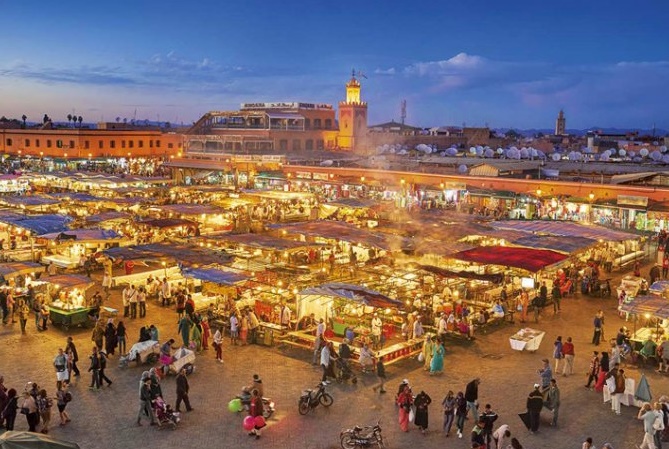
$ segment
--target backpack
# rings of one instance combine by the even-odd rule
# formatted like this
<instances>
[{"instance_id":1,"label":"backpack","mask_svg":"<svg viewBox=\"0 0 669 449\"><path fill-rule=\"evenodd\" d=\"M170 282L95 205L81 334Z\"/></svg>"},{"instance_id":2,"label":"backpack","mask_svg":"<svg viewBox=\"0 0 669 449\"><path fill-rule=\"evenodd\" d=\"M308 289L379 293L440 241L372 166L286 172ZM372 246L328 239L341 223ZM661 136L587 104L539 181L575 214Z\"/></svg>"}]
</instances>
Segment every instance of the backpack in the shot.
<instances>
[{"instance_id":1,"label":"backpack","mask_svg":"<svg viewBox=\"0 0 669 449\"><path fill-rule=\"evenodd\" d=\"M64 402L67 403L71 402L73 398L71 393L69 392L70 391L66 392L63 398Z\"/></svg>"},{"instance_id":2,"label":"backpack","mask_svg":"<svg viewBox=\"0 0 669 449\"><path fill-rule=\"evenodd\" d=\"M665 429L664 420L663 421L663 416L657 416L653 424L653 429L657 431L660 431Z\"/></svg>"}]
</instances>

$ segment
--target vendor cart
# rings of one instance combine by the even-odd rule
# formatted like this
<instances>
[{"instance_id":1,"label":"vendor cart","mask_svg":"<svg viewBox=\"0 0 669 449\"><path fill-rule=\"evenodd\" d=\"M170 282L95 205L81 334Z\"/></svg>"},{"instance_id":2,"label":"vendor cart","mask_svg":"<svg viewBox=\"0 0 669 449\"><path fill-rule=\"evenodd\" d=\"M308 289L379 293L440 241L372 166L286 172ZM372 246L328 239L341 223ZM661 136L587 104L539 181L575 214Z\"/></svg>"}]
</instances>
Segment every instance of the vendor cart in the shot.
<instances>
[{"instance_id":1,"label":"vendor cart","mask_svg":"<svg viewBox=\"0 0 669 449\"><path fill-rule=\"evenodd\" d=\"M70 326L76 326L80 325L83 327L87 327L92 322L89 316L91 308L87 307L69 310L53 307L49 307L50 313L49 315L51 323L55 325L61 325L66 330L68 330Z\"/></svg>"},{"instance_id":2,"label":"vendor cart","mask_svg":"<svg viewBox=\"0 0 669 449\"><path fill-rule=\"evenodd\" d=\"M139 364L142 363L146 363L153 359L157 360L160 353L160 345L158 341L152 340L147 340L147 341L136 343L132 346L126 357L128 361L135 361Z\"/></svg>"},{"instance_id":3,"label":"vendor cart","mask_svg":"<svg viewBox=\"0 0 669 449\"><path fill-rule=\"evenodd\" d=\"M178 374L182 368L187 367L187 373L190 374L194 370L195 352L191 350L185 348L181 348L173 353L173 362L169 365L169 369L171 373ZM190 364L190 367L186 366Z\"/></svg>"}]
</instances>

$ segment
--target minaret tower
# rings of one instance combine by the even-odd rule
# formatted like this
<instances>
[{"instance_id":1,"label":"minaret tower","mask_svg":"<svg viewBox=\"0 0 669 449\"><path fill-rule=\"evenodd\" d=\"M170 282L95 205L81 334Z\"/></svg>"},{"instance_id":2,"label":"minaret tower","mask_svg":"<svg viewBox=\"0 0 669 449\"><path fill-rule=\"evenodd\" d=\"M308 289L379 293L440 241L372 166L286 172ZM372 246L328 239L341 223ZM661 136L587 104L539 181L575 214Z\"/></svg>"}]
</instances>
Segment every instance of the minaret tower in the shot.
<instances>
[{"instance_id":1,"label":"minaret tower","mask_svg":"<svg viewBox=\"0 0 669 449\"><path fill-rule=\"evenodd\" d=\"M337 142L338 146L342 149L353 150L361 143L363 137L367 131L367 103L361 101L360 96L361 85L359 81L356 77L356 73L353 69L352 77L346 85L346 101L339 102L339 134ZM358 72L358 76L362 75Z\"/></svg>"},{"instance_id":2,"label":"minaret tower","mask_svg":"<svg viewBox=\"0 0 669 449\"><path fill-rule=\"evenodd\" d=\"M566 135L566 121L563 110L560 110L560 111L556 120L555 131L555 135L557 136L561 136Z\"/></svg>"}]
</instances>

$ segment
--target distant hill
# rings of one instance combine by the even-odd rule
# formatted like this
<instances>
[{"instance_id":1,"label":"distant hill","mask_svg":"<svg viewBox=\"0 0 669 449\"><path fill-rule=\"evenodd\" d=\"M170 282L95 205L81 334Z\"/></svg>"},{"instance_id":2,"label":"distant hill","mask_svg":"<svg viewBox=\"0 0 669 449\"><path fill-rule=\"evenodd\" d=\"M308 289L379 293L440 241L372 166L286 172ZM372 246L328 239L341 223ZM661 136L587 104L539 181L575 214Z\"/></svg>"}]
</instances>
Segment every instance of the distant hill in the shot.
<instances>
[{"instance_id":1,"label":"distant hill","mask_svg":"<svg viewBox=\"0 0 669 449\"><path fill-rule=\"evenodd\" d=\"M638 132L640 136L653 135L653 129L644 129L600 127L594 126L586 129L568 129L566 130L568 134L578 136L584 136L590 131L598 130L608 134L624 134L630 132ZM545 135L551 135L554 133L554 129L519 129L513 128L513 130L527 137L531 137L541 133ZM660 138L669 135L669 131L659 128L654 129L654 135ZM505 134L510 128L496 128L492 129L499 134Z\"/></svg>"}]
</instances>

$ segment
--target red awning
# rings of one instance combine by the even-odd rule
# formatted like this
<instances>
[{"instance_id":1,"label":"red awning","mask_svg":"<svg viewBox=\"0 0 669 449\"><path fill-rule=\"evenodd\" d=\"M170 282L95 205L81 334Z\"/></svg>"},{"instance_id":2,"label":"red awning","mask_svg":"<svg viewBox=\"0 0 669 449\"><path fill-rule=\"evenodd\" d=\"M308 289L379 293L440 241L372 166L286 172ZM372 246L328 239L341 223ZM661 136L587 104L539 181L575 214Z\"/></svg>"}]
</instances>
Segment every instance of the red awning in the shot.
<instances>
[{"instance_id":1,"label":"red awning","mask_svg":"<svg viewBox=\"0 0 669 449\"><path fill-rule=\"evenodd\" d=\"M451 257L455 259L469 261L484 264L499 265L520 268L532 272L537 272L546 267L567 259L568 256L554 251L537 249L512 247L494 246L478 247L473 249L460 252Z\"/></svg>"}]
</instances>

